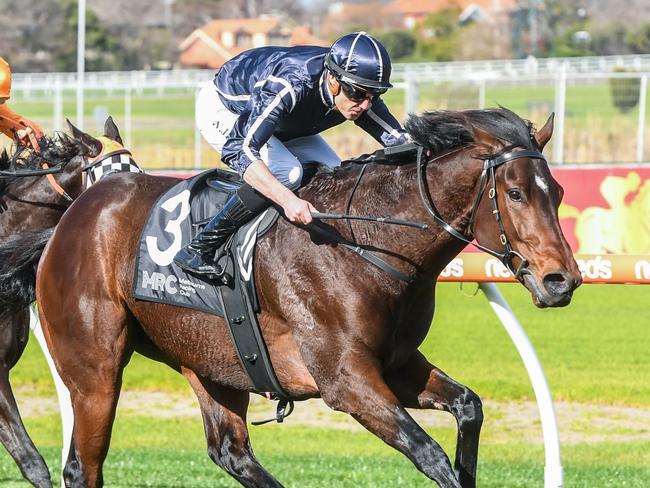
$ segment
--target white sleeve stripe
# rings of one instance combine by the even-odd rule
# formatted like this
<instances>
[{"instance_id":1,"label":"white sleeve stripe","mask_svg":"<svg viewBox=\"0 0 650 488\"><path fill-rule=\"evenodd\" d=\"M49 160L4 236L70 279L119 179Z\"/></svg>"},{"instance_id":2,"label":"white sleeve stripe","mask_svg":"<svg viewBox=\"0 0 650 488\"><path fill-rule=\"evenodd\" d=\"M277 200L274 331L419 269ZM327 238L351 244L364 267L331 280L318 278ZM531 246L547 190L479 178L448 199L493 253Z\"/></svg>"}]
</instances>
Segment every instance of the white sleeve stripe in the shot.
<instances>
[{"instance_id":1,"label":"white sleeve stripe","mask_svg":"<svg viewBox=\"0 0 650 488\"><path fill-rule=\"evenodd\" d=\"M231 95L226 93L222 91L217 88L217 91L220 95L229 100L240 101L245 101L250 99L252 97L249 95Z\"/></svg>"},{"instance_id":2,"label":"white sleeve stripe","mask_svg":"<svg viewBox=\"0 0 650 488\"><path fill-rule=\"evenodd\" d=\"M367 113L371 118L387 132L393 136L399 138L401 134L395 129L382 119L370 109Z\"/></svg>"},{"instance_id":3,"label":"white sleeve stripe","mask_svg":"<svg viewBox=\"0 0 650 488\"><path fill-rule=\"evenodd\" d=\"M297 102L295 93L291 84L287 80L273 76L269 76L268 79L275 82L279 83L285 86L288 90L291 96L292 101L292 105L290 110L293 110Z\"/></svg>"},{"instance_id":4,"label":"white sleeve stripe","mask_svg":"<svg viewBox=\"0 0 650 488\"><path fill-rule=\"evenodd\" d=\"M346 63L345 70L346 72L349 68L350 62L351 62L352 56L356 43L360 36L365 34L365 32L359 32L357 36L355 38L351 46L350 50L348 54L348 58Z\"/></svg>"},{"instance_id":5,"label":"white sleeve stripe","mask_svg":"<svg viewBox=\"0 0 650 488\"><path fill-rule=\"evenodd\" d=\"M259 127L280 102L286 94L292 91L291 86L287 86L277 94L273 100L257 118L250 128L243 142L242 148L251 161L254 161L258 159L252 152L250 148L250 142L253 136Z\"/></svg>"},{"instance_id":6,"label":"white sleeve stripe","mask_svg":"<svg viewBox=\"0 0 650 488\"><path fill-rule=\"evenodd\" d=\"M263 85L268 81L272 81L281 84L290 89L290 94L292 99L292 103L291 110L295 107L297 101L295 93L292 86L287 80L273 76L272 75L267 78L263 80L257 82L253 87L259 87Z\"/></svg>"},{"instance_id":7,"label":"white sleeve stripe","mask_svg":"<svg viewBox=\"0 0 650 488\"><path fill-rule=\"evenodd\" d=\"M254 87L258 87L263 86L266 81L271 81L279 83L283 85L288 88L291 96L292 102L291 111L294 108L297 102L296 96L293 88L287 80L273 76L270 76L266 79L262 80L255 83ZM239 101L246 101L251 99L251 95L234 95L228 94L222 91L217 88L217 92L225 98L230 100Z\"/></svg>"}]
</instances>

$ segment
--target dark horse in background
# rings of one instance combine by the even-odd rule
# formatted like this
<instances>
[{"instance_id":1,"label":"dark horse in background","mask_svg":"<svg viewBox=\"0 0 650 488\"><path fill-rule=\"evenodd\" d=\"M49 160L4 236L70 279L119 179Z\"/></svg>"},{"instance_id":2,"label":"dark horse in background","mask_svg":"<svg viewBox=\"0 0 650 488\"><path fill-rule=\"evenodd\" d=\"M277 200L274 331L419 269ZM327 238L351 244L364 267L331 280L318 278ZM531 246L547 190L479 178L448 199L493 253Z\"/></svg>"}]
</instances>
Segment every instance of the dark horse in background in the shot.
<instances>
[{"instance_id":1,"label":"dark horse in background","mask_svg":"<svg viewBox=\"0 0 650 488\"><path fill-rule=\"evenodd\" d=\"M83 180L83 168L86 158L97 156L98 141L70 125L73 138L60 134L54 138L44 137L38 142L41 150L37 152L25 147L19 147L11 158L6 152L0 155L0 169L4 174L0 179L0 242L5 243L21 236L28 236L55 227L74 199L78 197L85 188ZM24 291L10 282L4 281L0 306L0 440L18 465L24 477L36 487L52 487L48 468L26 431L19 413L9 380L9 372L21 356L26 346L29 334L30 310L24 299ZM105 137L122 144L118 130L110 116L105 125ZM51 175L24 176L60 164L61 171ZM0 252L0 263L8 257ZM22 174L22 176L6 176L11 174Z\"/></svg>"},{"instance_id":2,"label":"dark horse in background","mask_svg":"<svg viewBox=\"0 0 650 488\"><path fill-rule=\"evenodd\" d=\"M582 279L559 225L557 211L563 193L540 153L552 135L552 117L539 131L507 109L432 113L411 117L406 128L424 148L422 165L413 160L398 166L370 163L359 181L361 165L350 164L331 172L319 172L299 193L321 211L362 215L390 214L400 219L430 223L428 230L383 226L369 222L336 223L331 226L342 236L372 250L412 280L403 282L315 232L312 226L300 227L282 219L257 244L255 274L261 309L259 320L275 371L283 389L295 400L319 396L333 409L349 413L368 430L410 459L420 471L443 487L475 487L482 405L478 396L427 361L418 350L431 325L434 312L436 277L467 244L432 222L432 214L444 219L461 235L499 253L512 248L504 258L541 307L566 305ZM63 217L51 237L47 232L37 239L16 244L16 250L36 262L43 247L36 287L43 330L57 367L71 394L75 419L71 451L63 474L68 487L95 487L103 485L102 468L108 449L124 368L135 350L156 357L185 374L199 399L211 459L242 484L251 487L280 487L280 483L257 462L251 447L245 418L252 386L238 360L223 318L184 308L133 299L135 251L147 214L158 197L176 183L175 179L142 175L114 176L86 191ZM406 408L441 409L453 413L459 427L454 465L443 450L409 415ZM487 160L504 162L495 171L493 183L481 177ZM21 271L4 273L20 282Z\"/></svg>"}]
</instances>

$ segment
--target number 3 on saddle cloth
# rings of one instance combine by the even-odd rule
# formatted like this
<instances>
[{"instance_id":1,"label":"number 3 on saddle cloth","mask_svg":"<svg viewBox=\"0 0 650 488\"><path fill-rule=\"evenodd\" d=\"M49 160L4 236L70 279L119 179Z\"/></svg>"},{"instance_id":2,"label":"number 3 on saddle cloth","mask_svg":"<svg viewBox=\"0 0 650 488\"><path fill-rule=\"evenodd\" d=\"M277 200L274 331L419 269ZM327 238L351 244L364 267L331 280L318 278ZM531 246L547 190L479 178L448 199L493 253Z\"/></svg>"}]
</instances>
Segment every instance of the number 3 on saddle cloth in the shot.
<instances>
[{"instance_id":1,"label":"number 3 on saddle cloth","mask_svg":"<svg viewBox=\"0 0 650 488\"><path fill-rule=\"evenodd\" d=\"M140 239L135 272L134 296L139 299L182 306L222 316L224 312L219 302L217 290L223 283L214 277L189 273L174 264L173 259L177 252L194 237L211 218L218 213L230 196L243 182L235 172L218 169L212 169L178 183L161 196L151 210ZM231 288L233 279L238 276L252 293L251 298L256 312L258 308L253 285L253 251L257 237L267 231L278 218L277 210L270 208L237 231L216 254L223 256L219 263L225 270L225 281Z\"/></svg>"},{"instance_id":2,"label":"number 3 on saddle cloth","mask_svg":"<svg viewBox=\"0 0 650 488\"><path fill-rule=\"evenodd\" d=\"M152 208L140 238L136 263L133 295L138 299L181 306L210 313L224 317L229 327L236 351L256 390L281 400L275 420L281 422L286 415L285 406L290 402L275 377L255 315L259 310L254 284L253 267L254 249L257 238L269 230L279 217L278 213L273 206L239 229L217 252L227 279L189 273L177 266L173 261L175 254L196 235L212 216L216 215L231 195L244 183L234 172L214 169L178 183L161 196Z\"/></svg>"}]
</instances>

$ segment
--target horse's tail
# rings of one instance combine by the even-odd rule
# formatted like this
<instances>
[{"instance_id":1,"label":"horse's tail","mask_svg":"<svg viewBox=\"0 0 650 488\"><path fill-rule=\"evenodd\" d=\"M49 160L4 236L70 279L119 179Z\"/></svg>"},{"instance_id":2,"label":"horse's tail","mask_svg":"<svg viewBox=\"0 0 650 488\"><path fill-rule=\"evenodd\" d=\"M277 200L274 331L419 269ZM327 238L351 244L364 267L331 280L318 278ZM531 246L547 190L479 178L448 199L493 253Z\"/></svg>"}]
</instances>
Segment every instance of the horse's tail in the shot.
<instances>
[{"instance_id":1,"label":"horse's tail","mask_svg":"<svg viewBox=\"0 0 650 488\"><path fill-rule=\"evenodd\" d=\"M25 308L35 301L36 272L39 261L45 247L53 233L54 227L44 230L24 233L17 237L0 244L0 304L15 310Z\"/></svg>"}]
</instances>

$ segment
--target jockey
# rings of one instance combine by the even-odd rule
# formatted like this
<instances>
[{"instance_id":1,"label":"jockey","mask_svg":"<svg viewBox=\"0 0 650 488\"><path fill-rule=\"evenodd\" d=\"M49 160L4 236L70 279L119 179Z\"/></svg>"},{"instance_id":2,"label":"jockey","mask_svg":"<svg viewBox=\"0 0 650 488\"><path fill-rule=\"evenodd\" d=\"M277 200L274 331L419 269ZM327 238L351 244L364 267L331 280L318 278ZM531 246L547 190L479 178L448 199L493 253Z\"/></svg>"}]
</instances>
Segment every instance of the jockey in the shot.
<instances>
[{"instance_id":1,"label":"jockey","mask_svg":"<svg viewBox=\"0 0 650 488\"><path fill-rule=\"evenodd\" d=\"M12 111L5 103L10 98L11 86L11 70L9 64L0 56L0 131L17 142L26 140L30 132L38 138L42 137L43 133L42 129L34 122Z\"/></svg>"},{"instance_id":2,"label":"jockey","mask_svg":"<svg viewBox=\"0 0 650 488\"><path fill-rule=\"evenodd\" d=\"M390 88L391 61L385 47L377 40L363 31L342 36L329 48L310 46L256 48L243 52L223 65L213 80L205 84L196 99L196 123L206 141L221 154L222 161L240 173L245 183L228 201L223 208L188 245L178 252L173 261L182 268L200 274L215 274L218 270L212 259L214 252L235 229L247 222L273 202L282 207L285 215L291 222L309 224L316 209L293 193L301 184L304 164L316 162L332 167L339 166L342 161L318 133L350 119L384 146L400 144L408 141L407 134L379 97Z\"/></svg>"}]
</instances>

